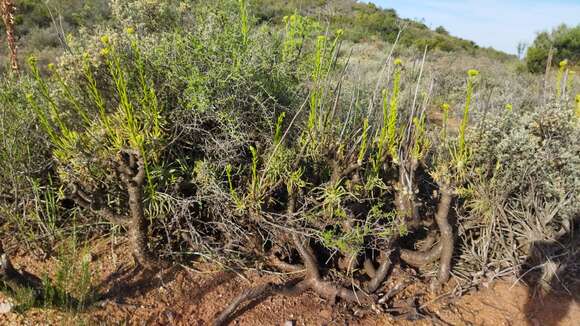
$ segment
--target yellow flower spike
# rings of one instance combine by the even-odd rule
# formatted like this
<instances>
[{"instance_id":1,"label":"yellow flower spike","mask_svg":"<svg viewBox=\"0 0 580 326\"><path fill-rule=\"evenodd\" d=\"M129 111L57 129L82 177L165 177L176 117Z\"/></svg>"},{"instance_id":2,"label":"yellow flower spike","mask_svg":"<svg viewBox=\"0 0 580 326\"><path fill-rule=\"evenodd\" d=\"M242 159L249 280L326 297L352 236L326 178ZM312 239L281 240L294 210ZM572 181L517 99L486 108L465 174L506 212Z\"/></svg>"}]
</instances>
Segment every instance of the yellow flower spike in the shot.
<instances>
[{"instance_id":1,"label":"yellow flower spike","mask_svg":"<svg viewBox=\"0 0 580 326\"><path fill-rule=\"evenodd\" d=\"M108 44L110 40L108 35L102 35L100 39L103 44Z\"/></svg>"},{"instance_id":2,"label":"yellow flower spike","mask_svg":"<svg viewBox=\"0 0 580 326\"><path fill-rule=\"evenodd\" d=\"M577 94L575 99L576 101L576 111L575 109L576 118L580 120L580 94Z\"/></svg>"},{"instance_id":3,"label":"yellow flower spike","mask_svg":"<svg viewBox=\"0 0 580 326\"><path fill-rule=\"evenodd\" d=\"M481 73L478 70L474 69L470 69L469 71L468 69L468 73L467 71L469 77L475 77L479 75Z\"/></svg>"},{"instance_id":4,"label":"yellow flower spike","mask_svg":"<svg viewBox=\"0 0 580 326\"><path fill-rule=\"evenodd\" d=\"M135 29L132 27L128 27L126 30L127 34L131 35L135 33Z\"/></svg>"},{"instance_id":5,"label":"yellow flower spike","mask_svg":"<svg viewBox=\"0 0 580 326\"><path fill-rule=\"evenodd\" d=\"M565 89L565 85L561 85L566 71L567 64L568 66L568 60L564 60L559 63L559 69L557 78L556 93L558 99L562 96Z\"/></svg>"},{"instance_id":6,"label":"yellow flower spike","mask_svg":"<svg viewBox=\"0 0 580 326\"><path fill-rule=\"evenodd\" d=\"M110 51L108 48L105 48L101 50L100 53L101 55L106 57L107 56L109 55Z\"/></svg>"},{"instance_id":7,"label":"yellow flower spike","mask_svg":"<svg viewBox=\"0 0 580 326\"><path fill-rule=\"evenodd\" d=\"M403 63L402 60L400 58L398 58L394 60L394 64L397 66L403 65L401 64Z\"/></svg>"},{"instance_id":8,"label":"yellow flower spike","mask_svg":"<svg viewBox=\"0 0 580 326\"><path fill-rule=\"evenodd\" d=\"M47 66L48 70L52 71L56 68L55 67L54 63L49 63Z\"/></svg>"},{"instance_id":9,"label":"yellow flower spike","mask_svg":"<svg viewBox=\"0 0 580 326\"><path fill-rule=\"evenodd\" d=\"M512 111L513 109L513 105L509 103L505 105L505 109L509 111Z\"/></svg>"},{"instance_id":10,"label":"yellow flower spike","mask_svg":"<svg viewBox=\"0 0 580 326\"><path fill-rule=\"evenodd\" d=\"M444 103L441 105L441 109L445 112L449 111L450 105L448 103Z\"/></svg>"},{"instance_id":11,"label":"yellow flower spike","mask_svg":"<svg viewBox=\"0 0 580 326\"><path fill-rule=\"evenodd\" d=\"M339 37L343 35L344 34L344 30L342 29L338 29L336 32L336 36Z\"/></svg>"}]
</instances>

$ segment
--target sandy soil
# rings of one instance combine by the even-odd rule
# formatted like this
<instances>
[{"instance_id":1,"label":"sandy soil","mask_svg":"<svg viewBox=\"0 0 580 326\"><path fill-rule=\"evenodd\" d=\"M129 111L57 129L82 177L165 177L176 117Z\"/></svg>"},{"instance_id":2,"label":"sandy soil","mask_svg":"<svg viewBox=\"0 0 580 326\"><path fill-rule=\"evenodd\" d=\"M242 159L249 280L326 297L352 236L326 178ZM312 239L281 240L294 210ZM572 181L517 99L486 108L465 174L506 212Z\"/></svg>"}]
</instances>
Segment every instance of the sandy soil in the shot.
<instances>
[{"instance_id":1,"label":"sandy soil","mask_svg":"<svg viewBox=\"0 0 580 326\"><path fill-rule=\"evenodd\" d=\"M232 325L283 325L288 322L292 325L528 325L532 326L549 325L580 325L580 297L549 295L532 295L526 286L502 280L490 286L458 297L453 295L453 288L450 284L440 295L430 294L424 285L418 282L408 283L381 306L374 310L361 310L338 303L333 307L312 293L307 292L295 297L274 296L247 305L235 315ZM219 270L207 264L189 268L177 267L166 269L152 278L134 273L130 267L130 258L122 254L125 250L122 245L112 251L107 244L96 245L92 252L95 281L102 286L98 289L108 295L85 312L64 312L51 309L34 308L22 313L11 312L0 315L0 325L109 325L114 324L137 325L208 325L230 300L246 288L267 282L280 282L283 276L254 271L236 272ZM22 253L12 259L17 268L26 266L26 270L37 273L50 272L53 261L40 262ZM408 280L409 272L397 269L381 291L386 293ZM10 300L0 294L0 303Z\"/></svg>"}]
</instances>

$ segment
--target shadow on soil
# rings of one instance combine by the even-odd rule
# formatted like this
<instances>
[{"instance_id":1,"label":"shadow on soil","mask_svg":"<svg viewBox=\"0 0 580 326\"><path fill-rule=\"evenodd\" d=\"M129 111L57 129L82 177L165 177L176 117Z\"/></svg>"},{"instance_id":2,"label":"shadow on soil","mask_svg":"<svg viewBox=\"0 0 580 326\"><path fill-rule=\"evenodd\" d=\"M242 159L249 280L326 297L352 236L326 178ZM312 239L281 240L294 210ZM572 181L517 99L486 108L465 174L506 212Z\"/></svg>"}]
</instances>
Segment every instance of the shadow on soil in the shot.
<instances>
[{"instance_id":1,"label":"shadow on soil","mask_svg":"<svg viewBox=\"0 0 580 326\"><path fill-rule=\"evenodd\" d=\"M127 299L148 293L150 291L174 280L177 274L182 269L178 266L174 266L165 270L159 271L144 271L134 268L124 268L114 272L101 282L100 288L106 285L112 283L114 284L107 292L100 296L100 300L114 300L117 302L123 302Z\"/></svg>"},{"instance_id":2,"label":"shadow on soil","mask_svg":"<svg viewBox=\"0 0 580 326\"><path fill-rule=\"evenodd\" d=\"M523 309L530 326L544 325L549 326L557 326L565 318L574 302L580 302L580 215L573 222L569 230L552 241L537 241L532 244L529 257L526 262L524 271L521 276L528 285L529 291L527 301Z\"/></svg>"},{"instance_id":3,"label":"shadow on soil","mask_svg":"<svg viewBox=\"0 0 580 326\"><path fill-rule=\"evenodd\" d=\"M236 277L235 273L231 271L223 271L215 274L212 278L197 286L195 290L191 295L192 303L197 304L201 303L203 298L210 292L214 290L221 285L228 282L232 280Z\"/></svg>"}]
</instances>

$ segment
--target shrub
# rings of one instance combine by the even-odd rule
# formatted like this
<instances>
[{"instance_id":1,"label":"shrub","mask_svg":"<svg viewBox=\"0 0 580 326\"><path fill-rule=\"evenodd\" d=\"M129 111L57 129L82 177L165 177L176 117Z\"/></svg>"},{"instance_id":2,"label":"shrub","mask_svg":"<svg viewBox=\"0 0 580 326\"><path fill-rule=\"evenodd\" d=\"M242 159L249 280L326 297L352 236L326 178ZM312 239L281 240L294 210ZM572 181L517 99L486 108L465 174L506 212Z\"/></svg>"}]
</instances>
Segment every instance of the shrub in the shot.
<instances>
[{"instance_id":1,"label":"shrub","mask_svg":"<svg viewBox=\"0 0 580 326\"><path fill-rule=\"evenodd\" d=\"M442 26L438 26L435 30L435 32L441 34L445 35L449 35L449 32Z\"/></svg>"},{"instance_id":2,"label":"shrub","mask_svg":"<svg viewBox=\"0 0 580 326\"><path fill-rule=\"evenodd\" d=\"M448 216L456 189L463 183L470 156L465 137L476 71L469 70L467 96L459 138L431 139L426 124L425 110L429 99L428 95L403 96L403 91L413 89L416 75L407 73L401 59L391 61L393 74L380 102L369 102L370 111L347 112L339 109L348 105L332 85L343 31L319 36L304 45L303 19L291 18L283 34L273 42L262 42L268 31L250 32L251 20L246 11L245 2L226 1L213 6L197 7L195 12L180 12L194 21L187 32L162 30L154 34L150 25L123 26L144 19L138 9L134 18L113 11L125 31L111 30L101 37L99 46L90 45L97 37L85 37L89 44L71 43L79 55L65 56L59 66L50 65L51 77L43 78L33 58L31 66L36 94L27 97L48 137L59 182L83 212L126 227L138 267L155 269L154 249L174 255L174 248L201 247L222 259L241 262L266 257L293 265L291 251L296 250L309 271L303 282L325 296L337 295L348 301L356 301L357 293L321 279L319 257L310 253L314 245L337 257L327 266L351 275L364 259L368 268L377 262L380 266L367 285L369 292L375 292L384 279L390 265L389 252L402 245L402 236L416 231L428 210L419 209L417 193L427 177L438 185L437 213L433 215L442 237L430 256L441 262L435 286L448 280L454 243ZM417 265L432 261L421 254L405 248L402 258ZM166 11L148 11L147 19L166 17ZM293 231L290 235L281 233L276 225ZM147 5L137 0L128 7ZM297 92L298 86L307 87L307 92ZM441 144L432 153L430 144ZM299 95L309 99L301 105Z\"/></svg>"},{"instance_id":3,"label":"shrub","mask_svg":"<svg viewBox=\"0 0 580 326\"><path fill-rule=\"evenodd\" d=\"M530 72L538 73L544 71L546 67L550 49L553 48L553 54L552 65L556 66L563 60L570 60L572 65L577 65L580 61L580 25L573 27L569 27L565 25L561 25L550 32L543 32L539 33L531 46L527 50L525 61Z\"/></svg>"},{"instance_id":4,"label":"shrub","mask_svg":"<svg viewBox=\"0 0 580 326\"><path fill-rule=\"evenodd\" d=\"M35 186L43 187L49 183L48 176L52 168L52 162L50 157L49 144L44 133L36 127L38 122L31 107L27 104L26 93L34 90L31 80L25 77L17 80L4 77L0 83L0 137L1 141L0 152L0 184L2 188L0 195L0 213L3 219L2 228L7 227L4 223L8 221L21 241L29 246L39 243L38 238L50 239L47 229L42 227L43 221L47 216L40 213L36 215L34 211L29 211L29 207L35 204L36 194L34 190Z\"/></svg>"},{"instance_id":5,"label":"shrub","mask_svg":"<svg viewBox=\"0 0 580 326\"><path fill-rule=\"evenodd\" d=\"M528 268L536 268L548 259L559 263L559 268L573 268L575 261L573 243L565 239L573 236L577 215L580 210L579 183L580 146L577 140L580 135L580 130L574 120L572 109L554 103L522 115L513 111L498 112L488 117L472 135L472 143L474 147L474 176L469 187L466 205L467 211L460 219L460 232L464 242L461 261L466 271L478 271L490 278L511 274L525 273ZM553 257L551 252L534 253L534 245L558 239L563 252L560 257ZM530 267L528 258L537 254L541 258ZM558 280L566 284L565 279Z\"/></svg>"},{"instance_id":6,"label":"shrub","mask_svg":"<svg viewBox=\"0 0 580 326\"><path fill-rule=\"evenodd\" d=\"M229 161L239 164L247 159L249 145L268 143L276 115L286 111L285 105L295 105L294 90L301 77L302 62L295 70L289 65L300 56L299 52L283 56L283 42L263 42L266 31L249 35L239 15L240 6L230 0L210 6L196 7L196 11L179 11L181 21L194 18L187 32L159 30L151 33L153 27L139 24L125 27L125 31L111 30L99 37L87 35L84 41L71 43L77 55L65 55L58 66L50 65L51 77L43 78L33 58L31 66L39 96L29 95L30 106L35 109L41 125L51 141L59 183L68 188L66 194L88 213L92 213L112 223L126 226L131 235L139 263L146 265L148 248L147 237L176 231L162 229L168 225L152 223L158 219L164 220L179 203L166 201L184 196L180 187L192 187L191 174L202 160L211 160L213 169L224 168ZM119 29L125 22L148 21L155 15L154 22L167 18L164 10L151 12L144 18L140 10L121 12L114 9L115 19L119 19ZM222 202L206 203L201 192L199 202L191 198L182 199L195 210L201 207L224 207ZM186 223L186 229L194 228L193 216L188 214L171 222ZM166 246L184 246L184 238L166 238ZM132 7L148 6L142 0L123 4ZM100 38L98 47L90 43ZM129 205L118 204L129 200Z\"/></svg>"}]
</instances>

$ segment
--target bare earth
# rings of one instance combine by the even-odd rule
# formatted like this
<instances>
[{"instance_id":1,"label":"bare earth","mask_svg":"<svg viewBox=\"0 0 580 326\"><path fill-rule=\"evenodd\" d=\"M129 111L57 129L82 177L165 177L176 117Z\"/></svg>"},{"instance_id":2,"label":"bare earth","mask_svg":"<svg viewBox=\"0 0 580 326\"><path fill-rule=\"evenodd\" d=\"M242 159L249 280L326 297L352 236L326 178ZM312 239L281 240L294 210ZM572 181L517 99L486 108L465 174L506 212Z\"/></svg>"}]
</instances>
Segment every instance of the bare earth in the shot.
<instances>
[{"instance_id":1,"label":"bare earth","mask_svg":"<svg viewBox=\"0 0 580 326\"><path fill-rule=\"evenodd\" d=\"M423 285L410 284L379 309L388 310L393 314L354 310L339 304L332 307L312 293L305 293L295 297L273 296L259 302L250 303L237 313L232 325L284 325L288 320L298 325L528 325L532 326L569 325L580 325L580 301L578 296L532 295L526 286L503 280L481 290L472 292L458 298L445 291L438 295L430 294ZM225 307L231 299L248 287L268 282L276 282L282 279L280 275L260 273L253 271L238 273L210 269L207 264L194 269L174 268L163 271L152 279L131 272L129 255L123 255L125 245L121 245L113 250L104 242L92 251L95 283L100 284L99 290L103 292L109 291L108 298L97 303L87 311L78 313L64 312L48 309L31 309L22 314L11 312L0 315L0 325L103 325L118 324L141 325L209 325L218 312ZM12 259L17 267L26 266L26 270L40 274L51 271L52 261L39 262L21 253ZM381 292L387 292L398 284L399 277L406 272L396 270ZM0 303L10 300L0 294Z\"/></svg>"}]
</instances>

